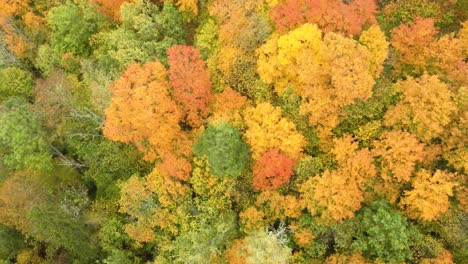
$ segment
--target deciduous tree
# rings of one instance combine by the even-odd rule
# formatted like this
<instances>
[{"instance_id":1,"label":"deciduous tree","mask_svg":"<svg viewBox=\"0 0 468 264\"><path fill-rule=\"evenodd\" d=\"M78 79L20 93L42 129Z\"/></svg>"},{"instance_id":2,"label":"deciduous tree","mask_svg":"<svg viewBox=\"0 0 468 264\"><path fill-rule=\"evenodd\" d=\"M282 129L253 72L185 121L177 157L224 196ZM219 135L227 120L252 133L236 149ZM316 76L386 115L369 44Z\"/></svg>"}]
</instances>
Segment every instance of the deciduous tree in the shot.
<instances>
[{"instance_id":1,"label":"deciduous tree","mask_svg":"<svg viewBox=\"0 0 468 264\"><path fill-rule=\"evenodd\" d=\"M182 131L179 123L182 119L182 113L170 96L170 88L164 66L158 62L149 62L142 66L135 64L130 65L120 78L112 84L111 89L113 94L111 104L105 113L106 117L103 130L104 135L109 139L126 143L130 142L136 145L139 150L145 154L145 159L151 161L160 158L162 162L159 166L162 174L187 181L191 168L189 160L191 152L188 134Z\"/></svg>"},{"instance_id":2,"label":"deciduous tree","mask_svg":"<svg viewBox=\"0 0 468 264\"><path fill-rule=\"evenodd\" d=\"M374 16L377 11L377 7L374 0L356 0L349 3L339 0L287 0L271 9L270 14L278 31L283 33L298 27L306 23L317 24L325 31L341 31L346 34L353 34L358 35L361 31L363 26L366 22L371 23L376 23Z\"/></svg>"},{"instance_id":3,"label":"deciduous tree","mask_svg":"<svg viewBox=\"0 0 468 264\"><path fill-rule=\"evenodd\" d=\"M208 105L212 97L211 88L210 75L204 61L202 60L199 49L188 46L175 45L167 50L168 56L168 63L170 67L169 74L170 81L173 88L173 98L179 105L185 116L186 122L193 127L198 127L202 124L202 120L208 115L209 111Z\"/></svg>"},{"instance_id":4,"label":"deciduous tree","mask_svg":"<svg viewBox=\"0 0 468 264\"><path fill-rule=\"evenodd\" d=\"M454 181L454 175L445 171L437 170L435 173L422 169L416 175L412 182L412 189L404 192L403 197L400 202L400 207L403 208L408 216L415 219L419 219L425 221L431 221L439 217L443 213L448 211L450 204L449 197L453 196L453 188L457 185Z\"/></svg>"},{"instance_id":5,"label":"deciduous tree","mask_svg":"<svg viewBox=\"0 0 468 264\"><path fill-rule=\"evenodd\" d=\"M224 177L237 177L246 171L249 161L249 150L246 143L242 141L239 131L223 121L216 124L209 124L207 129L201 134L197 138L196 142L193 147L193 151L196 156L201 157L206 156L213 175Z\"/></svg>"},{"instance_id":6,"label":"deciduous tree","mask_svg":"<svg viewBox=\"0 0 468 264\"><path fill-rule=\"evenodd\" d=\"M49 171L52 167L52 158L49 152L49 146L42 128L35 114L31 112L26 102L14 97L5 102L3 109L0 109L0 152L3 156L3 160L4 164L13 169L30 169L40 171Z\"/></svg>"},{"instance_id":7,"label":"deciduous tree","mask_svg":"<svg viewBox=\"0 0 468 264\"><path fill-rule=\"evenodd\" d=\"M428 143L434 138L438 137L443 133L446 126L450 121L457 108L453 100L453 95L447 84L439 80L437 76L432 76L425 74L419 78L414 78L410 77L406 80L395 83L395 89L402 93L403 99L395 105L389 108L384 118L385 125L390 126L402 127L408 129L420 139Z\"/></svg>"},{"instance_id":8,"label":"deciduous tree","mask_svg":"<svg viewBox=\"0 0 468 264\"><path fill-rule=\"evenodd\" d=\"M253 154L253 159L258 160L269 148L276 148L286 153L290 157L294 159L299 159L306 142L303 136L297 132L294 124L281 116L281 108L275 107L268 103L261 103L254 107L247 108L244 113L245 122L248 128L245 134L247 141L251 147Z\"/></svg>"},{"instance_id":9,"label":"deciduous tree","mask_svg":"<svg viewBox=\"0 0 468 264\"><path fill-rule=\"evenodd\" d=\"M11 96L17 96L22 97L29 100L32 96L32 90L33 82L32 75L28 72L19 68L15 67L6 68L0 69L0 101L4 100Z\"/></svg>"},{"instance_id":10,"label":"deciduous tree","mask_svg":"<svg viewBox=\"0 0 468 264\"><path fill-rule=\"evenodd\" d=\"M261 190L267 190L276 189L282 185L288 182L290 178L293 173L293 167L296 162L290 158L285 154L281 152L277 149L271 149L263 154L255 163L253 170L253 185L256 189Z\"/></svg>"}]
</instances>

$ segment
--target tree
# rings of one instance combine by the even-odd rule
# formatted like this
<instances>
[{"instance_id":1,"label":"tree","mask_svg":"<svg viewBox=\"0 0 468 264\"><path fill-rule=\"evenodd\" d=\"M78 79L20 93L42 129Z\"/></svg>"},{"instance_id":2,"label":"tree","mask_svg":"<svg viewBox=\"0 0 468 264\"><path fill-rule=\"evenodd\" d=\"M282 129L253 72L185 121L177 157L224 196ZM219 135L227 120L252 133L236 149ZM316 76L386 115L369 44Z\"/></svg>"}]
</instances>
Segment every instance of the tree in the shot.
<instances>
[{"instance_id":1,"label":"tree","mask_svg":"<svg viewBox=\"0 0 468 264\"><path fill-rule=\"evenodd\" d=\"M335 145L331 152L335 154L338 164L338 170L327 170L319 176L311 177L300 186L301 197L304 205L312 215L318 215L323 222L341 222L346 219L354 217L354 212L361 208L361 204L364 200L364 194L369 183L376 175L376 171L374 167L372 155L368 149L357 150L358 145L351 136L348 135L342 138L334 140Z\"/></svg>"},{"instance_id":2,"label":"tree","mask_svg":"<svg viewBox=\"0 0 468 264\"><path fill-rule=\"evenodd\" d=\"M294 124L281 116L281 108L275 107L268 103L261 103L254 107L249 107L244 112L244 116L245 122L248 128L245 134L247 141L251 147L254 160L259 159L269 148L276 148L286 153L290 157L294 159L299 159L302 154L302 150L306 143L304 138L301 134L297 132Z\"/></svg>"},{"instance_id":3,"label":"tree","mask_svg":"<svg viewBox=\"0 0 468 264\"><path fill-rule=\"evenodd\" d=\"M289 263L292 257L291 254L291 249L282 243L275 235L260 231L244 238L234 241L229 249L225 253L229 263L249 264L258 263L263 263L268 264L273 263L282 264Z\"/></svg>"},{"instance_id":4,"label":"tree","mask_svg":"<svg viewBox=\"0 0 468 264\"><path fill-rule=\"evenodd\" d=\"M221 259L223 250L228 243L235 238L237 234L236 219L234 212L227 212L212 219L208 219L199 227L182 234L175 240L170 252L172 257L170 258L172 263L203 263L207 261L214 261Z\"/></svg>"},{"instance_id":5,"label":"tree","mask_svg":"<svg viewBox=\"0 0 468 264\"><path fill-rule=\"evenodd\" d=\"M315 25L305 24L300 27L281 36L273 34L267 42L257 50L258 59L257 64L257 71L264 82L275 85L275 92L281 96L288 86L292 86L296 94L301 97L302 103L300 110L300 114L308 116L310 125L316 126L319 137L323 140L331 137L331 131L338 123L339 110L343 107L351 104L356 100L364 101L372 97L372 89L375 82L372 76L376 66L371 64L371 53L367 47L354 40L332 32L325 34L322 38L322 31Z\"/></svg>"},{"instance_id":6,"label":"tree","mask_svg":"<svg viewBox=\"0 0 468 264\"><path fill-rule=\"evenodd\" d=\"M201 57L199 49L188 46L175 45L167 50L168 56L168 63L170 67L169 76L171 84L174 90L173 95L174 100L179 104L181 109L184 113L186 122L193 127L199 127L202 123L202 119L208 115L209 111L208 105L212 97L211 90L211 85L209 72L204 62Z\"/></svg>"},{"instance_id":7,"label":"tree","mask_svg":"<svg viewBox=\"0 0 468 264\"><path fill-rule=\"evenodd\" d=\"M415 219L419 219L425 221L432 221L437 218L443 213L448 211L450 204L449 197L453 195L453 188L457 185L454 181L454 175L444 171L438 170L433 174L427 170L421 169L416 175L416 176L412 182L413 189L404 192L403 197L400 202L400 207L405 210L408 216Z\"/></svg>"},{"instance_id":8,"label":"tree","mask_svg":"<svg viewBox=\"0 0 468 264\"><path fill-rule=\"evenodd\" d=\"M306 23L317 24L325 31L341 31L346 34L352 34L356 35L360 33L364 24L367 22L373 24L377 23L374 17L377 7L374 0L357 0L350 3L337 0L287 0L271 9L270 14L275 24L277 31L283 33L296 28Z\"/></svg>"},{"instance_id":9,"label":"tree","mask_svg":"<svg viewBox=\"0 0 468 264\"><path fill-rule=\"evenodd\" d=\"M374 156L379 156L382 158L381 167L382 167L381 176L385 181L409 182L417 162L422 162L426 155L423 144L411 133L402 131L390 131L383 133L380 140L374 143L375 147L373 151Z\"/></svg>"},{"instance_id":10,"label":"tree","mask_svg":"<svg viewBox=\"0 0 468 264\"><path fill-rule=\"evenodd\" d=\"M106 31L102 31L93 36L92 43L94 50L94 55L103 69L114 76L117 75L129 65L136 62L144 63L156 59L166 64L167 60L166 50L176 44L184 44L186 35L184 29L182 16L174 6L170 4L165 4L161 10L149 1L140 0L136 0L131 3L125 1L121 6L121 24L118 28Z\"/></svg>"},{"instance_id":11,"label":"tree","mask_svg":"<svg viewBox=\"0 0 468 264\"><path fill-rule=\"evenodd\" d=\"M32 223L27 217L28 214L32 207L45 202L46 196L46 191L42 182L39 174L31 171L17 171L0 184L0 205L2 209L0 212L0 224L3 225L14 228L23 233L29 233L32 229Z\"/></svg>"},{"instance_id":12,"label":"tree","mask_svg":"<svg viewBox=\"0 0 468 264\"><path fill-rule=\"evenodd\" d=\"M188 214L183 205L185 201L188 201L192 194L189 188L185 185L168 177L163 177L156 168L151 173L144 178L134 175L121 185L121 197L119 201L119 212L124 213L130 216L132 220L125 226L125 232L138 244L152 242L161 242L164 247L175 236L179 235L180 230L188 225Z\"/></svg>"},{"instance_id":13,"label":"tree","mask_svg":"<svg viewBox=\"0 0 468 264\"><path fill-rule=\"evenodd\" d=\"M395 105L389 108L384 118L384 124L388 126L393 126L406 128L416 135L420 139L425 142L429 143L432 139L440 136L450 121L457 108L453 101L453 95L447 84L439 80L437 76L432 76L425 74L419 78L414 78L410 77L406 80L395 83L395 89L402 93L403 99Z\"/></svg>"},{"instance_id":14,"label":"tree","mask_svg":"<svg viewBox=\"0 0 468 264\"><path fill-rule=\"evenodd\" d=\"M18 15L23 11L25 10L29 3L29 0L1 0L0 3L0 15L3 16L13 16Z\"/></svg>"},{"instance_id":15,"label":"tree","mask_svg":"<svg viewBox=\"0 0 468 264\"><path fill-rule=\"evenodd\" d=\"M150 161L160 158L162 162L161 167L164 175L186 180L192 168L188 160L191 154L189 139L187 134L183 132L179 124L182 119L182 114L170 95L170 87L166 78L167 74L163 65L159 62L149 62L142 66L135 64L130 65L117 81L113 83L110 88L113 94L110 106L105 112L106 117L103 130L104 136L112 140L135 144L138 149L145 154L144 159Z\"/></svg>"},{"instance_id":16,"label":"tree","mask_svg":"<svg viewBox=\"0 0 468 264\"><path fill-rule=\"evenodd\" d=\"M198 136L196 141L193 147L193 151L196 156L201 157L206 156L213 175L224 177L238 177L247 170L250 154L247 144L242 141L239 131L223 121L216 124L209 124L206 130Z\"/></svg>"},{"instance_id":17,"label":"tree","mask_svg":"<svg viewBox=\"0 0 468 264\"><path fill-rule=\"evenodd\" d=\"M16 67L10 67L6 68L0 69L0 101L6 100L9 96L15 96L22 97L29 100L32 96L33 80L31 74L28 72Z\"/></svg>"},{"instance_id":18,"label":"tree","mask_svg":"<svg viewBox=\"0 0 468 264\"><path fill-rule=\"evenodd\" d=\"M13 260L18 252L20 252L25 246L24 239L20 232L2 225L0 225L0 258L8 263L8 261Z\"/></svg>"},{"instance_id":19,"label":"tree","mask_svg":"<svg viewBox=\"0 0 468 264\"><path fill-rule=\"evenodd\" d=\"M94 9L88 7L84 8L76 4L68 2L52 9L48 12L47 22L52 31L51 42L52 47L63 54L70 52L76 55L85 55L89 54L90 50L89 42L91 35L97 32L100 26L100 17Z\"/></svg>"},{"instance_id":20,"label":"tree","mask_svg":"<svg viewBox=\"0 0 468 264\"><path fill-rule=\"evenodd\" d=\"M63 247L66 250L72 255L74 259L84 262L88 262L96 258L98 253L96 244L93 240L93 230L87 225L86 225L82 216L78 216L71 214L63 209L64 206L59 204L48 204L33 207L28 216L34 224L33 230L31 233L35 239L45 242L53 250L58 250Z\"/></svg>"},{"instance_id":21,"label":"tree","mask_svg":"<svg viewBox=\"0 0 468 264\"><path fill-rule=\"evenodd\" d=\"M229 87L225 87L222 93L218 94L214 94L213 102L211 105L211 110L212 114L209 118L211 123L226 122L232 126L237 127L243 127L243 122L241 114L242 112L249 103L247 97L241 95Z\"/></svg>"},{"instance_id":22,"label":"tree","mask_svg":"<svg viewBox=\"0 0 468 264\"><path fill-rule=\"evenodd\" d=\"M414 244L415 240L419 238L417 231L408 223L407 219L402 216L396 211L390 207L388 203L384 201L377 201L365 208L359 216L360 229L357 234L357 239L352 244L364 254L364 255L373 259L377 258L387 263L399 263L412 258L411 246Z\"/></svg>"},{"instance_id":23,"label":"tree","mask_svg":"<svg viewBox=\"0 0 468 264\"><path fill-rule=\"evenodd\" d=\"M267 190L276 189L282 185L288 182L290 178L293 173L293 167L297 161L292 160L285 154L276 149L271 149L263 154L256 162L253 168L253 185L256 189L261 190Z\"/></svg>"},{"instance_id":24,"label":"tree","mask_svg":"<svg viewBox=\"0 0 468 264\"><path fill-rule=\"evenodd\" d=\"M52 158L49 152L49 146L46 140L44 132L41 127L35 114L31 112L27 103L17 98L13 97L5 102L3 109L0 109L0 151L3 155L3 160L4 164L13 169L30 169L40 171L49 171L52 167Z\"/></svg>"},{"instance_id":25,"label":"tree","mask_svg":"<svg viewBox=\"0 0 468 264\"><path fill-rule=\"evenodd\" d=\"M418 17L415 21L409 25L402 24L398 27L392 30L391 39L391 44L395 49L399 63L400 69L406 65L413 65L415 72L420 72L425 66L430 55L430 45L435 42L435 35L439 32L434 28L434 23L432 18L425 19Z\"/></svg>"},{"instance_id":26,"label":"tree","mask_svg":"<svg viewBox=\"0 0 468 264\"><path fill-rule=\"evenodd\" d=\"M99 11L105 15L111 17L115 20L119 20L120 18L120 6L127 0L93 0L98 6Z\"/></svg>"},{"instance_id":27,"label":"tree","mask_svg":"<svg viewBox=\"0 0 468 264\"><path fill-rule=\"evenodd\" d=\"M379 77L383 70L383 64L388 55L389 46L389 42L387 42L384 32L381 31L380 27L376 25L372 25L369 29L363 31L359 38L359 42L366 46L369 50L371 55L369 59L371 63L370 68L371 66L370 72L371 71L374 78Z\"/></svg>"}]
</instances>

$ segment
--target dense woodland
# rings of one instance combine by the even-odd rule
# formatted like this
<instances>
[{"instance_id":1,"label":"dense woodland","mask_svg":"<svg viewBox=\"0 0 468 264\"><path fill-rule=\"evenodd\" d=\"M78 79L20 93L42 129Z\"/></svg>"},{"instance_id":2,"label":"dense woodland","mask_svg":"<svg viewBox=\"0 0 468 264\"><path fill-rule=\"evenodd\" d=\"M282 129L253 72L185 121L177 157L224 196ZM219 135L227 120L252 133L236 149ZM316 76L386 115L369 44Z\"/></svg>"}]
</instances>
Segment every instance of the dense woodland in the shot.
<instances>
[{"instance_id":1,"label":"dense woodland","mask_svg":"<svg viewBox=\"0 0 468 264\"><path fill-rule=\"evenodd\" d=\"M467 192L468 144L468 1L462 0L47 0L0 0L0 263L100 263L104 264L151 263L272 263L468 263L468 197Z\"/></svg>"}]
</instances>

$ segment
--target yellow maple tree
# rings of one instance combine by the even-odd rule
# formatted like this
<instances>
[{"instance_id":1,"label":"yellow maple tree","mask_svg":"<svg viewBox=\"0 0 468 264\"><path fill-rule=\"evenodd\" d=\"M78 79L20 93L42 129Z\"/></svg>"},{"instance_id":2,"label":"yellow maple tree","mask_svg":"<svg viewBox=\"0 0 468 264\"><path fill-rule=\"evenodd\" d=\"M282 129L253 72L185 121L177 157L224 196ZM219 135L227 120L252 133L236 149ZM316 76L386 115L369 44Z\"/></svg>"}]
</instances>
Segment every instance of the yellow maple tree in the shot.
<instances>
[{"instance_id":1,"label":"yellow maple tree","mask_svg":"<svg viewBox=\"0 0 468 264\"><path fill-rule=\"evenodd\" d=\"M405 191L399 205L405 211L407 215L414 219L419 219L425 221L431 221L436 219L443 213L448 211L450 204L449 197L453 195L453 188L457 185L454 181L454 174L439 170L433 173L422 168L416 175L412 182L412 189L408 191Z\"/></svg>"},{"instance_id":2,"label":"yellow maple tree","mask_svg":"<svg viewBox=\"0 0 468 264\"><path fill-rule=\"evenodd\" d=\"M247 141L251 147L253 153L253 157L256 161L261 155L271 148L276 148L282 151L292 158L297 160L301 157L303 149L306 144L306 140L296 129L295 125L287 119L281 116L281 108L272 106L270 103L261 103L254 107L250 107L245 110L243 114L247 128L245 135Z\"/></svg>"},{"instance_id":3,"label":"yellow maple tree","mask_svg":"<svg viewBox=\"0 0 468 264\"><path fill-rule=\"evenodd\" d=\"M444 132L445 128L450 122L452 117L457 109L453 99L453 95L448 85L438 79L438 77L425 74L419 78L415 78L409 77L405 80L397 82L394 86L396 90L402 93L403 97L396 105L389 108L384 118L384 125L391 126L402 127L409 130L422 140L429 143L432 139L439 136Z\"/></svg>"}]
</instances>

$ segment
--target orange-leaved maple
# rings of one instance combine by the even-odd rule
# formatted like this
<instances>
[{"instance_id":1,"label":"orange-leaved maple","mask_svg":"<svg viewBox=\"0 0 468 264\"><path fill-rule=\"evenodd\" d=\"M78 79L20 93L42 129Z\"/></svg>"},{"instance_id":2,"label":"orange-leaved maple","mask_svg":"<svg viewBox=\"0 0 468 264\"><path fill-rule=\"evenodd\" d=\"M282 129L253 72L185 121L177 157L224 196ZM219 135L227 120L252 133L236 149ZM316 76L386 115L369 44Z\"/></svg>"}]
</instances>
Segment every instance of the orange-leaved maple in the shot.
<instances>
[{"instance_id":1,"label":"orange-leaved maple","mask_svg":"<svg viewBox=\"0 0 468 264\"><path fill-rule=\"evenodd\" d=\"M131 64L111 86L112 97L110 106L105 111L106 119L104 123L103 132L106 137L112 140L135 144L139 150L145 154L144 159L152 161L159 157L162 161L161 175L187 180L191 169L189 160L191 155L189 135L181 130L179 123L182 119L182 113L170 96L169 84L166 78L167 73L163 65L159 62L148 62L143 66L136 64Z\"/></svg>"},{"instance_id":2,"label":"orange-leaved maple","mask_svg":"<svg viewBox=\"0 0 468 264\"><path fill-rule=\"evenodd\" d=\"M263 154L256 162L253 169L253 185L256 189L261 190L269 190L276 189L282 185L288 182L290 178L293 173L293 167L296 162L290 158L284 153L276 149L271 149Z\"/></svg>"},{"instance_id":3,"label":"orange-leaved maple","mask_svg":"<svg viewBox=\"0 0 468 264\"><path fill-rule=\"evenodd\" d=\"M363 26L366 22L374 24L376 21L374 16L377 11L377 6L374 0L355 0L348 4L341 0L287 0L271 9L270 14L278 31L284 33L306 23L318 24L323 29L328 32L333 31L341 31L347 34L359 34Z\"/></svg>"},{"instance_id":4,"label":"orange-leaved maple","mask_svg":"<svg viewBox=\"0 0 468 264\"><path fill-rule=\"evenodd\" d=\"M115 20L119 20L120 18L120 6L125 2L129 2L133 0L93 0L98 6L98 10L103 14L107 16L111 17Z\"/></svg>"},{"instance_id":5,"label":"orange-leaved maple","mask_svg":"<svg viewBox=\"0 0 468 264\"><path fill-rule=\"evenodd\" d=\"M186 122L193 127L198 127L202 124L202 119L208 115L209 111L209 103L212 96L210 77L209 71L201 57L199 49L189 46L175 45L168 49L168 62L170 67L169 76L171 84L174 90L173 97L184 113Z\"/></svg>"},{"instance_id":6,"label":"orange-leaved maple","mask_svg":"<svg viewBox=\"0 0 468 264\"><path fill-rule=\"evenodd\" d=\"M382 169L381 175L384 180L389 182L393 181L400 182L408 182L415 168L416 162L422 162L426 155L423 144L411 133L402 131L391 131L383 133L380 140L374 142L375 147L373 151L374 156L380 156L382 161L381 165Z\"/></svg>"},{"instance_id":7,"label":"orange-leaved maple","mask_svg":"<svg viewBox=\"0 0 468 264\"><path fill-rule=\"evenodd\" d=\"M397 62L397 68L400 68L406 64L414 66L416 70L420 70L424 68L431 54L430 47L435 41L435 36L438 32L434 26L434 20L431 18L423 18L417 17L415 21L409 25L402 24L393 30L391 36L391 44L395 50Z\"/></svg>"}]
</instances>

